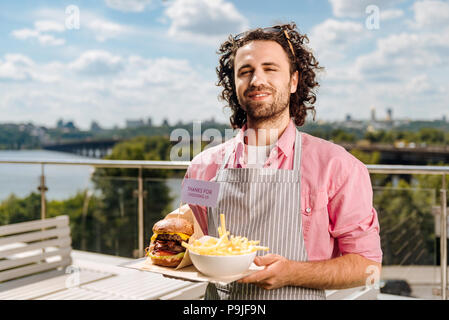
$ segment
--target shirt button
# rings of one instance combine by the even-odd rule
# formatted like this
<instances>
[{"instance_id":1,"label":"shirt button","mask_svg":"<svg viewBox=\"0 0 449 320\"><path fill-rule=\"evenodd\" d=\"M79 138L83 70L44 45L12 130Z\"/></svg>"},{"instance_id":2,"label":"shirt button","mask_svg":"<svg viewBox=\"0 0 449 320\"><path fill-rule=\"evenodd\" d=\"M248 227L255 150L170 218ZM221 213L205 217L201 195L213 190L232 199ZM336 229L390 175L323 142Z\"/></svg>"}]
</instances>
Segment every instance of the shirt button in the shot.
<instances>
[{"instance_id":1,"label":"shirt button","mask_svg":"<svg viewBox=\"0 0 449 320\"><path fill-rule=\"evenodd\" d=\"M306 208L306 212L309 213L311 212L311 208L307 207L309 208Z\"/></svg>"}]
</instances>

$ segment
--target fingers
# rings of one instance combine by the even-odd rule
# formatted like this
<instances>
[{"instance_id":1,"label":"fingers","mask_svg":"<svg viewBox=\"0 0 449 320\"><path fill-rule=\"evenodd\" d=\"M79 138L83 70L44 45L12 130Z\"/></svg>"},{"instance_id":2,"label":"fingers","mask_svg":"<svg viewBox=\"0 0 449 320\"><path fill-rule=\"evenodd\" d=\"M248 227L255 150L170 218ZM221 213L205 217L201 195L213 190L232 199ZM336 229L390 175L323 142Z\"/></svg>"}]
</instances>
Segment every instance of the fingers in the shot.
<instances>
[{"instance_id":1,"label":"fingers","mask_svg":"<svg viewBox=\"0 0 449 320\"><path fill-rule=\"evenodd\" d=\"M271 276L271 272L269 270L263 269L265 270L258 271L250 275L239 280L237 281L240 283L256 283L261 282L270 277Z\"/></svg>"},{"instance_id":2,"label":"fingers","mask_svg":"<svg viewBox=\"0 0 449 320\"><path fill-rule=\"evenodd\" d=\"M281 256L274 254L269 254L262 256L258 256L254 259L254 263L258 266L264 266L269 265L277 261L281 258Z\"/></svg>"}]
</instances>

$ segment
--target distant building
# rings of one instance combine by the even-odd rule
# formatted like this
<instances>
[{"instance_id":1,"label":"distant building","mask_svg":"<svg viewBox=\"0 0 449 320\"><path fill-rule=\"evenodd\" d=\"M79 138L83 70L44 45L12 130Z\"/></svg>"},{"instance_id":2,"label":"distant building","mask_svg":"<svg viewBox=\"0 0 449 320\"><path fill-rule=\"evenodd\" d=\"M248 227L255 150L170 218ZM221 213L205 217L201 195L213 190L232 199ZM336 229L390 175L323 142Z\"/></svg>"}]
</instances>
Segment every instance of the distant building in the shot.
<instances>
[{"instance_id":1,"label":"distant building","mask_svg":"<svg viewBox=\"0 0 449 320\"><path fill-rule=\"evenodd\" d=\"M64 121L61 119L60 118L57 122L57 125L56 125L58 129L60 129L64 128Z\"/></svg>"},{"instance_id":2,"label":"distant building","mask_svg":"<svg viewBox=\"0 0 449 320\"><path fill-rule=\"evenodd\" d=\"M348 122L352 120L352 118L350 114L347 114L345 118L345 121Z\"/></svg>"},{"instance_id":3,"label":"distant building","mask_svg":"<svg viewBox=\"0 0 449 320\"><path fill-rule=\"evenodd\" d=\"M77 129L73 121L68 121L68 122L64 124L64 128L68 129L69 130L75 130Z\"/></svg>"},{"instance_id":4,"label":"distant building","mask_svg":"<svg viewBox=\"0 0 449 320\"><path fill-rule=\"evenodd\" d=\"M154 126L153 125L152 119L150 116L147 121L147 125L150 127Z\"/></svg>"},{"instance_id":5,"label":"distant building","mask_svg":"<svg viewBox=\"0 0 449 320\"><path fill-rule=\"evenodd\" d=\"M162 126L166 127L170 126L167 118L164 118L162 124Z\"/></svg>"},{"instance_id":6,"label":"distant building","mask_svg":"<svg viewBox=\"0 0 449 320\"><path fill-rule=\"evenodd\" d=\"M370 118L372 122L376 121L376 112L375 107L371 107L371 118Z\"/></svg>"},{"instance_id":7,"label":"distant building","mask_svg":"<svg viewBox=\"0 0 449 320\"><path fill-rule=\"evenodd\" d=\"M93 132L97 132L102 131L102 129L99 124L95 121L92 121L91 123L90 130Z\"/></svg>"},{"instance_id":8,"label":"distant building","mask_svg":"<svg viewBox=\"0 0 449 320\"><path fill-rule=\"evenodd\" d=\"M126 120L126 128L136 128L145 126L145 124L143 120L141 119L137 120Z\"/></svg>"},{"instance_id":9,"label":"distant building","mask_svg":"<svg viewBox=\"0 0 449 320\"><path fill-rule=\"evenodd\" d=\"M443 115L442 117L442 121L444 122L448 122L447 121L446 115Z\"/></svg>"},{"instance_id":10,"label":"distant building","mask_svg":"<svg viewBox=\"0 0 449 320\"><path fill-rule=\"evenodd\" d=\"M210 120L205 121L210 124L216 124L215 117L213 116L210 118Z\"/></svg>"},{"instance_id":11,"label":"distant building","mask_svg":"<svg viewBox=\"0 0 449 320\"><path fill-rule=\"evenodd\" d=\"M69 132L73 131L78 130L78 129L73 121L64 122L63 119L59 119L57 122L57 128L62 130L64 132Z\"/></svg>"},{"instance_id":12,"label":"distant building","mask_svg":"<svg viewBox=\"0 0 449 320\"><path fill-rule=\"evenodd\" d=\"M38 138L41 143L45 144L50 142L51 140L51 139L47 132L48 132L48 129L45 127L41 126L39 127L35 127L31 130L30 135Z\"/></svg>"},{"instance_id":13,"label":"distant building","mask_svg":"<svg viewBox=\"0 0 449 320\"><path fill-rule=\"evenodd\" d=\"M387 121L391 121L393 120L392 109L393 108L387 108L386 112L387 112L386 122Z\"/></svg>"}]
</instances>

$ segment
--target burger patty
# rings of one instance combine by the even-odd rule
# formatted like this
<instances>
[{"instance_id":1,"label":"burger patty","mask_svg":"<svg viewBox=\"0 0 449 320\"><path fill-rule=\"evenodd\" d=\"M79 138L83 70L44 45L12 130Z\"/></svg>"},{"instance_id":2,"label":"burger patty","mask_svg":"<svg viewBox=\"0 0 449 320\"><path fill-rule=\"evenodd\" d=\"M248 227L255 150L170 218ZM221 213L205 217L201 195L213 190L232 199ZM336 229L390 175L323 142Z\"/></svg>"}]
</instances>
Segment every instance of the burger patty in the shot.
<instances>
[{"instance_id":1,"label":"burger patty","mask_svg":"<svg viewBox=\"0 0 449 320\"><path fill-rule=\"evenodd\" d=\"M181 246L179 242L175 241L166 241L156 240L153 250L156 251L160 250L163 251L167 251L171 252L178 253L185 251L185 248Z\"/></svg>"},{"instance_id":2,"label":"burger patty","mask_svg":"<svg viewBox=\"0 0 449 320\"><path fill-rule=\"evenodd\" d=\"M156 240L167 241L178 241L180 244L182 240L180 236L175 234L159 234L156 239Z\"/></svg>"}]
</instances>

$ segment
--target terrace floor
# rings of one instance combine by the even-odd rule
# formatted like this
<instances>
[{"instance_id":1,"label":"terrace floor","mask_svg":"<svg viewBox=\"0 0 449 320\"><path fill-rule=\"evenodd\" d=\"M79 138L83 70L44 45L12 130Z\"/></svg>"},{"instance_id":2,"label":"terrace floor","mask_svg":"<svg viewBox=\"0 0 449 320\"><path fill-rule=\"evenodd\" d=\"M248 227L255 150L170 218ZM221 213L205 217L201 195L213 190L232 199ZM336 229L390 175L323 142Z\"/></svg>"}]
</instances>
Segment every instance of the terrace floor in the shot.
<instances>
[{"instance_id":1,"label":"terrace floor","mask_svg":"<svg viewBox=\"0 0 449 320\"><path fill-rule=\"evenodd\" d=\"M121 265L134 261L134 259L113 256L76 250L71 253L73 264L64 270L57 270L6 282L0 284L0 300L6 299L23 300L96 300L104 299L109 300L167 300L178 299L189 300L202 299L207 284L203 282L194 282L167 278L159 274L126 268ZM326 290L327 300L353 300L360 299L399 300L416 298L425 299L442 299L432 294L432 289L439 288L440 274L439 266L383 266L381 280L400 279L406 280L412 289L412 297L407 297L380 293L374 289L355 288L343 290Z\"/></svg>"},{"instance_id":2,"label":"terrace floor","mask_svg":"<svg viewBox=\"0 0 449 320\"><path fill-rule=\"evenodd\" d=\"M132 259L76 250L72 250L72 265L63 270L57 270L6 282L0 285L0 299L29 300L98 300L102 299L111 300L150 300L159 299L163 300L172 299L201 299L206 287L206 283L200 283L166 278L161 275L122 267L120 265L134 260Z\"/></svg>"}]
</instances>

